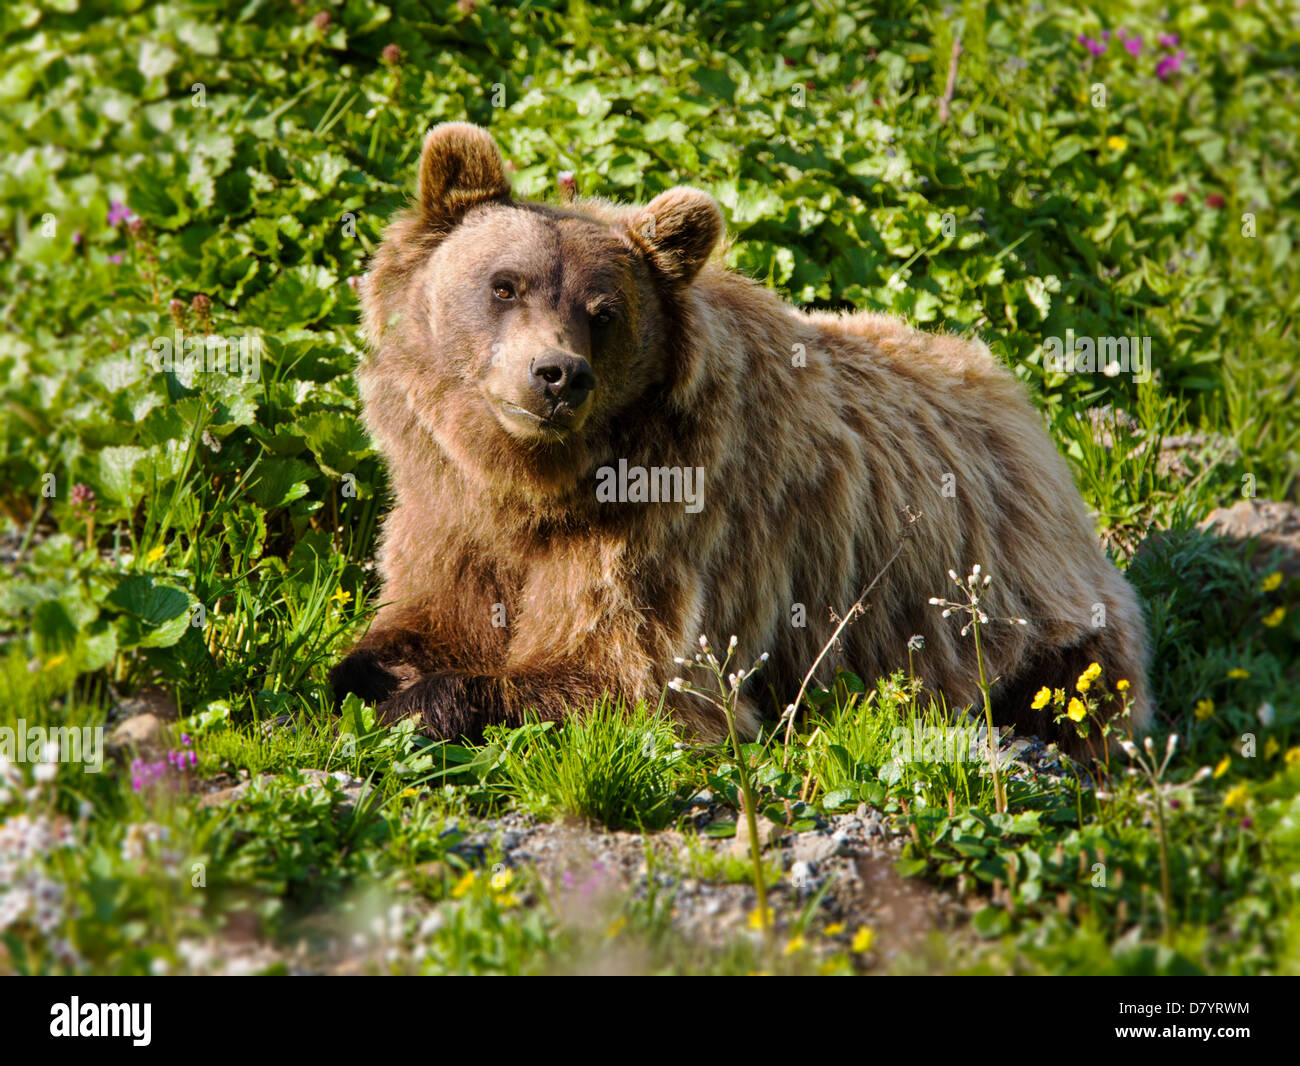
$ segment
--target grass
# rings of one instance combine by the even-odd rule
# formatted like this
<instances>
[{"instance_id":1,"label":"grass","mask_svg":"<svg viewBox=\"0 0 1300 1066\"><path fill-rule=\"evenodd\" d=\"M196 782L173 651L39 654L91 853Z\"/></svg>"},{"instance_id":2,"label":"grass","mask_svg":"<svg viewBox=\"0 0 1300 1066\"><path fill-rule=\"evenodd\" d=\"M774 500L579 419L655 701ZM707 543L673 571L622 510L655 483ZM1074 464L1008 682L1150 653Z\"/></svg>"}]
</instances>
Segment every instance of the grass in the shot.
<instances>
[{"instance_id":1,"label":"grass","mask_svg":"<svg viewBox=\"0 0 1300 1066\"><path fill-rule=\"evenodd\" d=\"M1212 510L1246 498L1297 499L1297 194L1288 161L1300 157L1300 29L1281 0L1172 9L1112 0L1064 9L1031 3L756 2L483 5L362 0L230 8L215 1L103 3L21 3L4 9L0 141L12 163L0 177L0 552L0 726L115 726L119 704L152 690L177 709L162 747L198 756L137 789L129 752L110 754L103 773L8 753L0 775L0 971L128 973L291 968L295 944L362 943L347 965L396 972L531 973L613 967L671 973L829 972L919 968L978 973L1300 973L1300 742L1298 585L1272 561L1196 528ZM1009 775L1004 812L978 762L894 755L898 728L948 729L958 710L917 703L907 678L821 677L792 727L731 749L686 745L648 708L601 707L581 722L498 731L480 748L425 742L405 726L385 730L354 700L333 718L324 678L375 610L374 533L388 503L383 470L358 423L356 277L413 184L417 143L432 121L480 121L501 141L520 196L559 198L558 172L572 170L578 192L640 202L679 182L710 190L729 217L729 262L803 305L884 311L983 340L1027 385L1149 615L1159 707L1154 756L1178 739L1164 772L1072 777ZM733 884L756 872L726 851L749 795L751 812L797 833L866 802L903 836L898 873L969 902L970 921L927 956L883 961L865 929L831 930L819 911L785 906L784 872L769 850L759 860L775 901L772 941L693 942L673 928L674 895L684 877ZM494 871L496 845L470 847L477 826L513 811L687 841L676 855L647 850L648 884L576 919L563 893L535 871ZM1045 359L1052 337L1150 337L1154 376L1056 373ZM159 359L177 330L236 338L237 372L200 372ZM955 37L963 43L948 120L939 117ZM721 812L701 828L689 800L705 788ZM244 781L242 799L203 806L205 790ZM352 774L363 793L303 776L305 769ZM1155 64L1182 49L1181 69L1162 79ZM1112 33L1122 27L1144 39L1135 56ZM1100 56L1079 42L1113 31ZM1173 466L1161 441L1184 440Z\"/></svg>"}]
</instances>

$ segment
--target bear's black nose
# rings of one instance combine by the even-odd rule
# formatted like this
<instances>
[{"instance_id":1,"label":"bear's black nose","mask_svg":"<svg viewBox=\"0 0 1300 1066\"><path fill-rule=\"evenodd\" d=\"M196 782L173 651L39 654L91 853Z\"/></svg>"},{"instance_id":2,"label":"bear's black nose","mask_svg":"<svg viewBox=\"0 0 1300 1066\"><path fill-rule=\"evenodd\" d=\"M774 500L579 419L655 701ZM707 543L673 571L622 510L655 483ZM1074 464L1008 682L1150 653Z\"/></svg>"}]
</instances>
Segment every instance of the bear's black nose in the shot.
<instances>
[{"instance_id":1,"label":"bear's black nose","mask_svg":"<svg viewBox=\"0 0 1300 1066\"><path fill-rule=\"evenodd\" d=\"M530 385L536 393L550 399L555 406L564 403L573 409L579 408L595 387L595 375L587 360L579 356L552 350L535 360L530 369Z\"/></svg>"}]
</instances>

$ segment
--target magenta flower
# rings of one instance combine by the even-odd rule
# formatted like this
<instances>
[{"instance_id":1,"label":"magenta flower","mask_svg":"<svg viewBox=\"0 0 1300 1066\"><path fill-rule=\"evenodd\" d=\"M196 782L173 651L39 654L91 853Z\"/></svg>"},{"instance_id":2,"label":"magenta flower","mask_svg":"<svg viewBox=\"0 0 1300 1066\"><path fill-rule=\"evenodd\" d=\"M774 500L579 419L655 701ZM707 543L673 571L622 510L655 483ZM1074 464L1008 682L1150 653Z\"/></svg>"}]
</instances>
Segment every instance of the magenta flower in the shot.
<instances>
[{"instance_id":1,"label":"magenta flower","mask_svg":"<svg viewBox=\"0 0 1300 1066\"><path fill-rule=\"evenodd\" d=\"M1179 42L1179 34L1160 34L1157 39L1159 46L1168 49L1175 49Z\"/></svg>"},{"instance_id":2,"label":"magenta flower","mask_svg":"<svg viewBox=\"0 0 1300 1066\"><path fill-rule=\"evenodd\" d=\"M116 201L111 201L108 213L107 219L108 225L116 227L130 220L134 217L132 212L126 205Z\"/></svg>"},{"instance_id":3,"label":"magenta flower","mask_svg":"<svg viewBox=\"0 0 1300 1066\"><path fill-rule=\"evenodd\" d=\"M1185 53L1182 49L1175 53L1161 57L1156 66L1156 74L1162 80L1167 80L1170 75L1180 72Z\"/></svg>"},{"instance_id":4,"label":"magenta flower","mask_svg":"<svg viewBox=\"0 0 1300 1066\"><path fill-rule=\"evenodd\" d=\"M119 254L112 254L107 257L108 262L121 265L123 261L123 257Z\"/></svg>"},{"instance_id":5,"label":"magenta flower","mask_svg":"<svg viewBox=\"0 0 1300 1066\"><path fill-rule=\"evenodd\" d=\"M1096 40L1085 35L1080 34L1078 40L1092 55L1097 56L1103 54L1106 50L1106 45Z\"/></svg>"},{"instance_id":6,"label":"magenta flower","mask_svg":"<svg viewBox=\"0 0 1300 1066\"><path fill-rule=\"evenodd\" d=\"M1141 36L1134 36L1124 40L1124 47L1132 56L1137 57L1141 51L1143 42Z\"/></svg>"}]
</instances>

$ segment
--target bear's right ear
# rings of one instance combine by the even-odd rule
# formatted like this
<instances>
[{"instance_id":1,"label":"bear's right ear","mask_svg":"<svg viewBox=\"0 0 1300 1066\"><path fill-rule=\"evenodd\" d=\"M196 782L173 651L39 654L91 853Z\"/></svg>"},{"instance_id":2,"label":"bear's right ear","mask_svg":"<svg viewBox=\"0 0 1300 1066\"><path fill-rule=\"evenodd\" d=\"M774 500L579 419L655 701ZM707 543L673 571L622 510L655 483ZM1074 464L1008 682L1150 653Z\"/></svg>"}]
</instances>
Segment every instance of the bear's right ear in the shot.
<instances>
[{"instance_id":1,"label":"bear's right ear","mask_svg":"<svg viewBox=\"0 0 1300 1066\"><path fill-rule=\"evenodd\" d=\"M501 154L491 135L480 127L468 123L452 122L438 125L427 134L423 146L419 172L418 202L424 221L432 228L447 229L455 225L470 208L484 202L509 199L510 188Z\"/></svg>"}]
</instances>

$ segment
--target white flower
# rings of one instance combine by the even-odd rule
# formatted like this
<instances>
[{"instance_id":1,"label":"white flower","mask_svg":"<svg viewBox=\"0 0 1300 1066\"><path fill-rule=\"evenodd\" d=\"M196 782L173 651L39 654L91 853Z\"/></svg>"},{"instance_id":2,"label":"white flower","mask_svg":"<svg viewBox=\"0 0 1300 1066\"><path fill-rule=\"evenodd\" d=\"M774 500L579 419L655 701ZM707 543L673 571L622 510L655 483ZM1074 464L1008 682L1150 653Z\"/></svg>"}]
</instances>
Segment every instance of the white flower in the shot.
<instances>
[{"instance_id":1,"label":"white flower","mask_svg":"<svg viewBox=\"0 0 1300 1066\"><path fill-rule=\"evenodd\" d=\"M1275 718L1275 711L1273 706L1269 701L1261 704L1257 711L1257 716L1261 724L1266 727L1270 727L1274 724Z\"/></svg>"}]
</instances>

